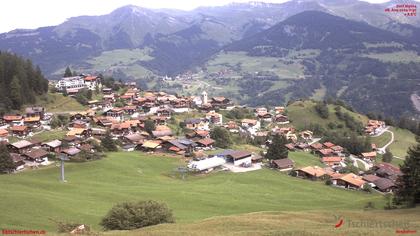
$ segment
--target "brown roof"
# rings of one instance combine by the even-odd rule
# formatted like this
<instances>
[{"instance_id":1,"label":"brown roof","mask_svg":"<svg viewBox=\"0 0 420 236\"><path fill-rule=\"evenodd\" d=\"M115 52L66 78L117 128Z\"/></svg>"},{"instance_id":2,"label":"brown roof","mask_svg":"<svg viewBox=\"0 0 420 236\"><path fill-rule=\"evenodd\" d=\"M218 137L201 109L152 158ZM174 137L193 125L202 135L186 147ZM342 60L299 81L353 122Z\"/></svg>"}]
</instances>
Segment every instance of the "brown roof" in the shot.
<instances>
[{"instance_id":1,"label":"brown roof","mask_svg":"<svg viewBox=\"0 0 420 236\"><path fill-rule=\"evenodd\" d=\"M319 177L320 177L327 174L325 170L324 169L317 166L311 167L313 166L308 166L300 169L299 170L308 174L312 176Z\"/></svg>"},{"instance_id":2,"label":"brown roof","mask_svg":"<svg viewBox=\"0 0 420 236\"><path fill-rule=\"evenodd\" d=\"M324 148L322 147L324 146L320 143L313 143L315 144L311 144L310 147L317 150Z\"/></svg>"},{"instance_id":3,"label":"brown roof","mask_svg":"<svg viewBox=\"0 0 420 236\"><path fill-rule=\"evenodd\" d=\"M322 144L324 145L324 146L328 148L331 148L336 145L330 142L326 142Z\"/></svg>"},{"instance_id":4,"label":"brown roof","mask_svg":"<svg viewBox=\"0 0 420 236\"><path fill-rule=\"evenodd\" d=\"M25 131L29 128L26 126L12 126L11 129L12 131L21 132Z\"/></svg>"},{"instance_id":5,"label":"brown roof","mask_svg":"<svg viewBox=\"0 0 420 236\"><path fill-rule=\"evenodd\" d=\"M324 157L322 158L322 162L326 162L328 163L332 162L333 163L341 162L342 160L342 158L340 157L335 156L333 157Z\"/></svg>"},{"instance_id":6,"label":"brown roof","mask_svg":"<svg viewBox=\"0 0 420 236\"><path fill-rule=\"evenodd\" d=\"M48 155L48 152L44 151L46 150L41 149L33 149L28 152L24 153L23 155L31 159L33 159L33 160L42 158Z\"/></svg>"},{"instance_id":7,"label":"brown roof","mask_svg":"<svg viewBox=\"0 0 420 236\"><path fill-rule=\"evenodd\" d=\"M230 156L234 159L236 160L237 159L241 159L245 157L250 156L253 154L247 151L233 151L229 153L228 156Z\"/></svg>"},{"instance_id":8,"label":"brown roof","mask_svg":"<svg viewBox=\"0 0 420 236\"><path fill-rule=\"evenodd\" d=\"M199 143L205 146L207 146L213 144L215 141L213 139L209 138L205 138L205 139L198 140L197 143Z\"/></svg>"},{"instance_id":9,"label":"brown roof","mask_svg":"<svg viewBox=\"0 0 420 236\"><path fill-rule=\"evenodd\" d=\"M340 180L342 180L346 182L356 186L359 187L361 187L367 182L363 180L362 177L356 175L352 173L350 173L341 177Z\"/></svg>"},{"instance_id":10,"label":"brown roof","mask_svg":"<svg viewBox=\"0 0 420 236\"><path fill-rule=\"evenodd\" d=\"M328 155L332 153L334 151L331 149L322 149L318 151L323 155Z\"/></svg>"},{"instance_id":11,"label":"brown roof","mask_svg":"<svg viewBox=\"0 0 420 236\"><path fill-rule=\"evenodd\" d=\"M33 145L32 143L26 140L23 140L10 144L12 146L19 149L31 146Z\"/></svg>"},{"instance_id":12,"label":"brown roof","mask_svg":"<svg viewBox=\"0 0 420 236\"><path fill-rule=\"evenodd\" d=\"M282 169L286 168L293 167L294 163L291 159L285 158L283 159L273 160L273 162L277 167L278 168Z\"/></svg>"},{"instance_id":13,"label":"brown roof","mask_svg":"<svg viewBox=\"0 0 420 236\"><path fill-rule=\"evenodd\" d=\"M373 175L369 174L371 175L366 175L362 176L363 180L368 181L366 182L370 182L372 183L381 178L375 175Z\"/></svg>"},{"instance_id":14,"label":"brown roof","mask_svg":"<svg viewBox=\"0 0 420 236\"><path fill-rule=\"evenodd\" d=\"M362 157L367 158L376 158L377 153L374 151L370 152L361 153Z\"/></svg>"},{"instance_id":15,"label":"brown roof","mask_svg":"<svg viewBox=\"0 0 420 236\"><path fill-rule=\"evenodd\" d=\"M390 188L390 187L394 187L395 185L393 181L386 178L381 178L377 179L377 180L373 182L380 190L386 190Z\"/></svg>"}]
</instances>

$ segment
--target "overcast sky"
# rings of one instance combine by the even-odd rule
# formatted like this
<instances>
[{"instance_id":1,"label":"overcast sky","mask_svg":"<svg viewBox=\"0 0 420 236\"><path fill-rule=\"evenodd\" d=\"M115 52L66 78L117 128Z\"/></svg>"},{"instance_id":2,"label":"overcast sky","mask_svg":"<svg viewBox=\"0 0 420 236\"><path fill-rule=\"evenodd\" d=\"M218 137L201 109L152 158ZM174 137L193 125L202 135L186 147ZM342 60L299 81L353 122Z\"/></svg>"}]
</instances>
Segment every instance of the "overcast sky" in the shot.
<instances>
[{"instance_id":1,"label":"overcast sky","mask_svg":"<svg viewBox=\"0 0 420 236\"><path fill-rule=\"evenodd\" d=\"M151 8L174 8L188 10L201 6L218 5L225 5L233 0L2 0L0 7L0 32L6 32L18 28L25 28L30 29L45 26L56 25L64 22L67 18L82 15L101 15L106 14L119 7L131 4ZM259 0L266 2L284 2L288 0ZM364 0L369 2L376 3L387 2L382 0ZM236 2L247 2L250 0L234 0Z\"/></svg>"}]
</instances>

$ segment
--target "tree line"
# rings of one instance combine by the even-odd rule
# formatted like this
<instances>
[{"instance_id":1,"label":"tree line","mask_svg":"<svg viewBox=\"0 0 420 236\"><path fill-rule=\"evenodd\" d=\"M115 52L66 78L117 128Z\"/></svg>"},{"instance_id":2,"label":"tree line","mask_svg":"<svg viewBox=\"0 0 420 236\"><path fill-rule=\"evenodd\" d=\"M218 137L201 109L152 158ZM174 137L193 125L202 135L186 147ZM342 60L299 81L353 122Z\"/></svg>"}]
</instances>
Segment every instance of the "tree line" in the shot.
<instances>
[{"instance_id":1,"label":"tree line","mask_svg":"<svg viewBox=\"0 0 420 236\"><path fill-rule=\"evenodd\" d=\"M0 51L0 113L4 113L13 110L19 110L25 104L35 103L37 96L44 94L48 91L48 80L46 80L38 66L34 66L31 61L10 53Z\"/></svg>"}]
</instances>

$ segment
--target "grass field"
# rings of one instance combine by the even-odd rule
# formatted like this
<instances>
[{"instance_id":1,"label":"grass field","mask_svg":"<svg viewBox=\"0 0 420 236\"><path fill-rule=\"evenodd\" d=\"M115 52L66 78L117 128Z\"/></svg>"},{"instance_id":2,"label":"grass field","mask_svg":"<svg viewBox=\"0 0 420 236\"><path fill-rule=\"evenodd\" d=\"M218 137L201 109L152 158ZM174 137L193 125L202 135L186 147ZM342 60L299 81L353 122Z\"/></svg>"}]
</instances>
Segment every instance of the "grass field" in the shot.
<instances>
[{"instance_id":1,"label":"grass field","mask_svg":"<svg viewBox=\"0 0 420 236\"><path fill-rule=\"evenodd\" d=\"M345 128L345 123L337 118L336 114L334 109L335 105L328 105L329 111L329 119L324 119L319 116L315 109L315 102L309 100L307 101L299 101L295 102L287 107L287 113L294 126L299 129L303 129L312 123L320 125L327 128L328 123L333 122L333 123L342 124ZM352 112L342 107L342 112L348 113L352 116L358 121L362 122L363 124L367 124L367 117L354 112Z\"/></svg>"},{"instance_id":2,"label":"grass field","mask_svg":"<svg viewBox=\"0 0 420 236\"><path fill-rule=\"evenodd\" d=\"M334 212L338 210L361 210L369 200L381 210L385 202L381 195L345 190L327 186L322 182L316 182L290 177L276 171L266 169L245 173L220 172L201 176L190 176L185 180L176 179L173 169L186 163L176 158L149 156L143 153L134 152L130 153L111 153L108 158L95 162L66 164L66 175L67 183L58 182L59 172L58 167L53 166L17 174L0 176L0 188L3 189L0 204L0 228L23 229L44 229L48 231L55 231L55 225L52 220L85 223L92 226L96 230L100 230L98 222L116 202L153 199L166 202L173 211L178 223L190 223L212 217L264 211L295 211L300 212L316 210L324 210Z\"/></svg>"},{"instance_id":3,"label":"grass field","mask_svg":"<svg viewBox=\"0 0 420 236\"><path fill-rule=\"evenodd\" d=\"M268 235L291 236L330 236L334 235L347 236L357 235L358 236L366 235L389 236L399 235L395 231L401 228L391 220L400 221L400 225L405 224L409 225L404 229L420 231L420 209L416 209L387 211L372 210L366 211L339 211L335 212L325 211L293 212L288 211L284 212L262 212L245 214L230 216L214 217L193 223L159 225L133 231L119 231L106 233L106 235L118 235L122 236L141 235L205 235ZM337 221L334 215L341 216L345 223L339 228L334 228ZM374 224L369 227L368 223ZM384 226L380 227L381 222Z\"/></svg>"},{"instance_id":4,"label":"grass field","mask_svg":"<svg viewBox=\"0 0 420 236\"><path fill-rule=\"evenodd\" d=\"M408 148L416 144L415 135L411 132L407 130L394 127L390 127L390 132L391 130L394 134L394 142L388 147L391 152L392 152L394 156L397 156L403 158L407 155L407 152ZM378 144L378 148L383 146L391 140L391 135L389 132L385 132L380 136L376 137L372 137L372 143Z\"/></svg>"},{"instance_id":5,"label":"grass field","mask_svg":"<svg viewBox=\"0 0 420 236\"><path fill-rule=\"evenodd\" d=\"M63 96L62 94L58 93L48 93L44 98L40 99L37 103L37 105L42 106L46 108L47 112L57 112L78 111L82 111L88 109L79 103L74 99L70 97Z\"/></svg>"},{"instance_id":6,"label":"grass field","mask_svg":"<svg viewBox=\"0 0 420 236\"><path fill-rule=\"evenodd\" d=\"M415 135L411 132L407 130L391 127L390 130L395 133L394 134L394 141L389 147L393 155L403 158L406 156L408 148L416 144Z\"/></svg>"},{"instance_id":7,"label":"grass field","mask_svg":"<svg viewBox=\"0 0 420 236\"><path fill-rule=\"evenodd\" d=\"M370 58L379 60L384 62L397 63L409 63L413 62L416 63L420 62L420 59L416 52L412 51L399 51L401 52L383 53L373 53L362 55L362 56Z\"/></svg>"},{"instance_id":8,"label":"grass field","mask_svg":"<svg viewBox=\"0 0 420 236\"><path fill-rule=\"evenodd\" d=\"M298 62L288 65L283 62L277 58L273 57L255 57L247 56L245 52L231 52L227 53L220 53L212 60L208 62L206 66L209 72L217 72L221 70L226 69L233 67L237 65L240 67L240 71L245 72L252 73L260 71L270 71L276 74L282 78L293 78L291 79L299 78L303 76L303 66Z\"/></svg>"},{"instance_id":9,"label":"grass field","mask_svg":"<svg viewBox=\"0 0 420 236\"><path fill-rule=\"evenodd\" d=\"M378 148L382 147L388 143L391 139L391 133L387 132L385 132L381 135L376 137L371 137L371 142L377 145Z\"/></svg>"},{"instance_id":10,"label":"grass field","mask_svg":"<svg viewBox=\"0 0 420 236\"><path fill-rule=\"evenodd\" d=\"M295 167L299 168L309 166L326 166L321 162L319 157L314 155L310 153L304 152L296 151L294 152L289 152L289 158L293 160L295 163Z\"/></svg>"}]
</instances>

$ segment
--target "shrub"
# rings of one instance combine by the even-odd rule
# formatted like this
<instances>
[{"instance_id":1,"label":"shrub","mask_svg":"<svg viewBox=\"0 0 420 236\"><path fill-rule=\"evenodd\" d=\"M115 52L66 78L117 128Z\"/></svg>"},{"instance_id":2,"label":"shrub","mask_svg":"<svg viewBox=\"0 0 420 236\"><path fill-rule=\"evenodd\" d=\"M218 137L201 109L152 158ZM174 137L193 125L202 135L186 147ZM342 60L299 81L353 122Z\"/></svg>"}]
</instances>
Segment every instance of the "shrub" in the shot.
<instances>
[{"instance_id":1,"label":"shrub","mask_svg":"<svg viewBox=\"0 0 420 236\"><path fill-rule=\"evenodd\" d=\"M173 223L174 219L171 211L166 204L157 202L152 200L147 201L131 202L126 202L115 205L101 221L101 225L107 230L127 230L136 229L148 226L155 225L163 223Z\"/></svg>"}]
</instances>

